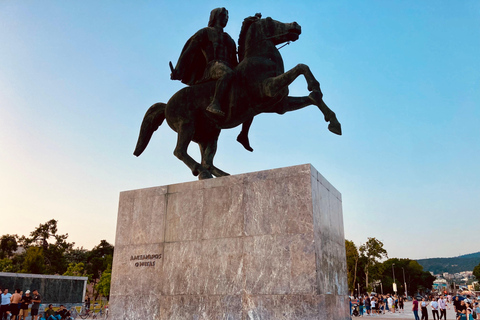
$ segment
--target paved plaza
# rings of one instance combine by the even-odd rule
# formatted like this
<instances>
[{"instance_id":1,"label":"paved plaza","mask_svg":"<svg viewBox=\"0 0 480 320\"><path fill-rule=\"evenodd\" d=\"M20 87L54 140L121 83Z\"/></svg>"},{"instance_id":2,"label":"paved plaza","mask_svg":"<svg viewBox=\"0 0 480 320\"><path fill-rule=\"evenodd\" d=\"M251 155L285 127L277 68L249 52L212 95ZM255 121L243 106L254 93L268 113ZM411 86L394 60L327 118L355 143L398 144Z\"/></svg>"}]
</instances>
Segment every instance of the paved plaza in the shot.
<instances>
[{"instance_id":1,"label":"paved plaza","mask_svg":"<svg viewBox=\"0 0 480 320\"><path fill-rule=\"evenodd\" d=\"M409 301L405 303L404 310L401 312L381 314L379 315L371 315L369 316L365 314L363 318L382 319L387 319L408 320L415 319L413 314L412 307L412 303L413 302ZM455 313L451 304L448 304L447 311L447 320L455 320ZM428 306L428 319L433 319L433 317L430 306ZM363 317L352 317L352 319L357 319ZM419 316L421 319L421 312L419 309Z\"/></svg>"}]
</instances>

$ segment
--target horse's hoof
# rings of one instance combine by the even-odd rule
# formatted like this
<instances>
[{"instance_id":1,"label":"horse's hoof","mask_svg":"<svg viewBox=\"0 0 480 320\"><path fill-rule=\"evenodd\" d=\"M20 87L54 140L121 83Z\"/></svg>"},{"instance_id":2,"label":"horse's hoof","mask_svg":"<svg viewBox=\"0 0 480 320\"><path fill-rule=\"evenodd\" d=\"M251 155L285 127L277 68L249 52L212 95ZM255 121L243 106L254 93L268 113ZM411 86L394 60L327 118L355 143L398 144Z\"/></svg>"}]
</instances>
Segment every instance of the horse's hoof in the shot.
<instances>
[{"instance_id":1,"label":"horse's hoof","mask_svg":"<svg viewBox=\"0 0 480 320\"><path fill-rule=\"evenodd\" d=\"M342 135L341 125L335 118L335 121L330 121L329 125L328 126L329 131L330 131L335 134L340 135Z\"/></svg>"},{"instance_id":2,"label":"horse's hoof","mask_svg":"<svg viewBox=\"0 0 480 320\"><path fill-rule=\"evenodd\" d=\"M212 174L210 172L206 171L202 171L198 176L198 179L201 180L213 178Z\"/></svg>"}]
</instances>

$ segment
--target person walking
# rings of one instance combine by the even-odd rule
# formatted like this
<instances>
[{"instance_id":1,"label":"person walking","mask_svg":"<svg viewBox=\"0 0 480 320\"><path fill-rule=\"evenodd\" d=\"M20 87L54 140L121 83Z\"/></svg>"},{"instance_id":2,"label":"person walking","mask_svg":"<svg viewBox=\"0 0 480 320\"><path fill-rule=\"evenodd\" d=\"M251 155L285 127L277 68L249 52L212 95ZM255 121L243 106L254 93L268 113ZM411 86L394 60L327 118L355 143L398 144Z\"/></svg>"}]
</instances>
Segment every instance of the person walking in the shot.
<instances>
[{"instance_id":1,"label":"person walking","mask_svg":"<svg viewBox=\"0 0 480 320\"><path fill-rule=\"evenodd\" d=\"M418 315L418 302L416 298L414 297L413 296L412 306L412 310L414 314L415 320L420 320L419 316Z\"/></svg>"},{"instance_id":2,"label":"person walking","mask_svg":"<svg viewBox=\"0 0 480 320\"><path fill-rule=\"evenodd\" d=\"M431 303L432 312L433 318L435 320L439 320L439 308L438 299L434 297Z\"/></svg>"},{"instance_id":3,"label":"person walking","mask_svg":"<svg viewBox=\"0 0 480 320\"><path fill-rule=\"evenodd\" d=\"M8 289L4 289L3 293L1 295L0 315L0 320L8 319L10 312L10 302L12 295L12 294L8 292Z\"/></svg>"},{"instance_id":4,"label":"person walking","mask_svg":"<svg viewBox=\"0 0 480 320\"><path fill-rule=\"evenodd\" d=\"M446 300L444 296L442 295L438 301L439 308L440 314L440 319L446 320Z\"/></svg>"},{"instance_id":5,"label":"person walking","mask_svg":"<svg viewBox=\"0 0 480 320\"><path fill-rule=\"evenodd\" d=\"M428 314L427 307L429 304L424 297L422 300L420 304L421 306L421 311L422 317L421 315L421 320L428 320Z\"/></svg>"}]
</instances>

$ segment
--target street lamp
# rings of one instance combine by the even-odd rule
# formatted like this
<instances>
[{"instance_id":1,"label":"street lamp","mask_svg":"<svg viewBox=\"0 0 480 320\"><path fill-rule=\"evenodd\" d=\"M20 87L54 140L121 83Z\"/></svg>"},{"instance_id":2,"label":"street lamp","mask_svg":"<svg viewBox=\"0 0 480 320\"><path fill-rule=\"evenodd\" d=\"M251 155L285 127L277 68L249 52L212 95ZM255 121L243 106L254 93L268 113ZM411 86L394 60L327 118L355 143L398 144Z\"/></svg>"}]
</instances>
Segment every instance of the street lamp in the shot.
<instances>
[{"instance_id":1,"label":"street lamp","mask_svg":"<svg viewBox=\"0 0 480 320\"><path fill-rule=\"evenodd\" d=\"M408 297L407 288L406 279L405 281L405 276L404 267L402 267L404 280L405 292L405 296Z\"/></svg>"},{"instance_id":2,"label":"street lamp","mask_svg":"<svg viewBox=\"0 0 480 320\"><path fill-rule=\"evenodd\" d=\"M395 263L392 263L392 267L393 279L393 291L396 293L397 292L396 287L395 278L394 267Z\"/></svg>"}]
</instances>

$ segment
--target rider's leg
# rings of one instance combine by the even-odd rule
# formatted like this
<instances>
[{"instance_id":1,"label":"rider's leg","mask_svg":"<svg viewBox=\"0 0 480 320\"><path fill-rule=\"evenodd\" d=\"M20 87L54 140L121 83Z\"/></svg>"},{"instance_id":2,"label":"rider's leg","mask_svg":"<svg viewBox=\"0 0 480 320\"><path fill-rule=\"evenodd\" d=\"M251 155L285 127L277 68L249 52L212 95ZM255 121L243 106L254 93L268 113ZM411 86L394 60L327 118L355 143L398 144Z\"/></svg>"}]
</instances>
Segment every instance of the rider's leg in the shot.
<instances>
[{"instance_id":1,"label":"rider's leg","mask_svg":"<svg viewBox=\"0 0 480 320\"><path fill-rule=\"evenodd\" d=\"M253 121L253 116L252 118L246 121L242 124L242 128L241 131L237 137L237 141L243 145L245 149L251 152L253 152L253 148L250 146L249 141L248 135L249 129Z\"/></svg>"},{"instance_id":2,"label":"rider's leg","mask_svg":"<svg viewBox=\"0 0 480 320\"><path fill-rule=\"evenodd\" d=\"M208 111L219 116L225 116L225 112L222 111L220 102L222 101L228 91L233 75L233 71L230 70L225 72L225 74L217 80L216 85L215 93L212 101L207 108L207 112Z\"/></svg>"}]
</instances>

